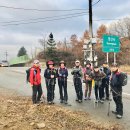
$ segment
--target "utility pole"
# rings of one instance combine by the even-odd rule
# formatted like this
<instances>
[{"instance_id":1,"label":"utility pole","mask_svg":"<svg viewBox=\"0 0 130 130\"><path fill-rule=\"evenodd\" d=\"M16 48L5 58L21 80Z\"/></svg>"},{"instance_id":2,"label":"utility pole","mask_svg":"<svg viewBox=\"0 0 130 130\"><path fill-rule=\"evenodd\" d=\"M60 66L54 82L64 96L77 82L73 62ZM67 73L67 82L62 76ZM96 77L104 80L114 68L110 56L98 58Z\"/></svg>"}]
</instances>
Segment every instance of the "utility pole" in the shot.
<instances>
[{"instance_id":1,"label":"utility pole","mask_svg":"<svg viewBox=\"0 0 130 130\"><path fill-rule=\"evenodd\" d=\"M66 37L64 40L65 49L67 52L67 46Z\"/></svg>"},{"instance_id":2,"label":"utility pole","mask_svg":"<svg viewBox=\"0 0 130 130\"><path fill-rule=\"evenodd\" d=\"M90 37L92 38L93 37L93 33L92 22L92 0L89 0L89 29Z\"/></svg>"},{"instance_id":3,"label":"utility pole","mask_svg":"<svg viewBox=\"0 0 130 130\"><path fill-rule=\"evenodd\" d=\"M90 53L92 65L94 66L94 60L93 47L92 40L93 36L93 32L92 21L93 23L92 18L92 0L88 0L89 2L89 28L90 40L91 44Z\"/></svg>"},{"instance_id":4,"label":"utility pole","mask_svg":"<svg viewBox=\"0 0 130 130\"><path fill-rule=\"evenodd\" d=\"M7 61L8 54L7 50L5 53L6 61Z\"/></svg>"}]
</instances>

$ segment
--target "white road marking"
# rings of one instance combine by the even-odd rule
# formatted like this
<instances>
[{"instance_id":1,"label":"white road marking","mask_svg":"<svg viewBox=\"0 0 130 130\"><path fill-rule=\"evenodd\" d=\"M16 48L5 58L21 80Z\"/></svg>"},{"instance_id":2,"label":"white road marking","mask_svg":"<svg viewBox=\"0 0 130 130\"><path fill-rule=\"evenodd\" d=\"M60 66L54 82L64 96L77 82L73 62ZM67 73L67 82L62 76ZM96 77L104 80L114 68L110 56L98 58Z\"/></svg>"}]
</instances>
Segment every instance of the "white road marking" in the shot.
<instances>
[{"instance_id":1,"label":"white road marking","mask_svg":"<svg viewBox=\"0 0 130 130\"><path fill-rule=\"evenodd\" d=\"M130 96L130 94L128 93L123 92L124 95Z\"/></svg>"}]
</instances>

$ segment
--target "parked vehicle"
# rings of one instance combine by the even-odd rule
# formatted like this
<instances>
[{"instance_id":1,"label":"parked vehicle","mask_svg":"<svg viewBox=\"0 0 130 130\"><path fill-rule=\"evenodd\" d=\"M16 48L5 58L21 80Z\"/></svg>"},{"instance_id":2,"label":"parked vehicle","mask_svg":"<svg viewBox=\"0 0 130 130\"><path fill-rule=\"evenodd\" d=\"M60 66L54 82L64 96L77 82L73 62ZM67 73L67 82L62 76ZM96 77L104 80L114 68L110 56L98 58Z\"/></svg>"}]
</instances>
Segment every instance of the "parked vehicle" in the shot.
<instances>
[{"instance_id":1,"label":"parked vehicle","mask_svg":"<svg viewBox=\"0 0 130 130\"><path fill-rule=\"evenodd\" d=\"M8 61L4 60L3 60L1 61L0 62L0 67L8 67L9 65Z\"/></svg>"},{"instance_id":2,"label":"parked vehicle","mask_svg":"<svg viewBox=\"0 0 130 130\"><path fill-rule=\"evenodd\" d=\"M0 68L2 66L2 62L0 60Z\"/></svg>"}]
</instances>

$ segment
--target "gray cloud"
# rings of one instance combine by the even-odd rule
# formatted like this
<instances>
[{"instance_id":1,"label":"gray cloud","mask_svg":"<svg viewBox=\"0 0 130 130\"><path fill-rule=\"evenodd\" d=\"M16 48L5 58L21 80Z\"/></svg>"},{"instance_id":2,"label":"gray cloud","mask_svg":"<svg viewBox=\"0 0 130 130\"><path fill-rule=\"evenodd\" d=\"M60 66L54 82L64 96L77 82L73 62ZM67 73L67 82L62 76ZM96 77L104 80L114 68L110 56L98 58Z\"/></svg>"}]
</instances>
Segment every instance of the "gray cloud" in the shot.
<instances>
[{"instance_id":1,"label":"gray cloud","mask_svg":"<svg viewBox=\"0 0 130 130\"><path fill-rule=\"evenodd\" d=\"M69 13L73 13L80 12L82 11L64 12L42 12L32 11L14 10L10 9L0 8L0 17L1 21L0 22L0 59L4 58L3 52L4 53L7 49L11 58L16 55L18 50L21 46L25 46L30 54L31 47L34 48L37 46L39 46L38 39L47 36L51 32L53 32L56 40L63 40L65 36L69 39L70 35L76 33L80 38L86 29L88 29L88 16L85 16L74 18L64 20L60 20L51 22L40 22L35 24L31 24L16 26L7 26L5 27L1 26L1 25L6 24L5 22L17 20L25 20L37 18L52 17L58 15L64 15ZM83 8L88 8L88 4L86 0L54 0L25 0L20 0L22 1L14 0L1 0L0 6L1 5L2 5L27 8L48 9L62 9ZM94 19L107 18L119 18L124 16L129 15L129 9L130 1L128 0L123 1L121 0L101 0L101 2L94 6L93 5L93 9ZM108 23L111 21L102 21L98 22L94 21L93 24L94 28L94 32L98 26L103 23ZM93 0L94 4L97 0Z\"/></svg>"}]
</instances>

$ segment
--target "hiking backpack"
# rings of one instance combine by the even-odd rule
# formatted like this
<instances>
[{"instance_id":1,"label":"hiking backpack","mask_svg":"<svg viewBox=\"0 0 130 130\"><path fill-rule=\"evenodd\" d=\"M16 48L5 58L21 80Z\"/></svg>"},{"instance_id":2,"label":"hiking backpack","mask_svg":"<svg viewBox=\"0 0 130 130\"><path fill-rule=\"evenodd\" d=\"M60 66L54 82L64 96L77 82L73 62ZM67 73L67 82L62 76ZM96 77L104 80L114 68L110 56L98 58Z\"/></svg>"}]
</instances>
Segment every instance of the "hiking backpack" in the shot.
<instances>
[{"instance_id":1,"label":"hiking backpack","mask_svg":"<svg viewBox=\"0 0 130 130\"><path fill-rule=\"evenodd\" d=\"M120 75L121 78L120 79L122 84L120 85L124 86L127 85L128 80L128 76L127 73L121 72Z\"/></svg>"},{"instance_id":2,"label":"hiking backpack","mask_svg":"<svg viewBox=\"0 0 130 130\"><path fill-rule=\"evenodd\" d=\"M26 81L27 83L30 82L30 74L31 68L30 68L26 70ZM37 70L34 69L34 77L37 73Z\"/></svg>"}]
</instances>

